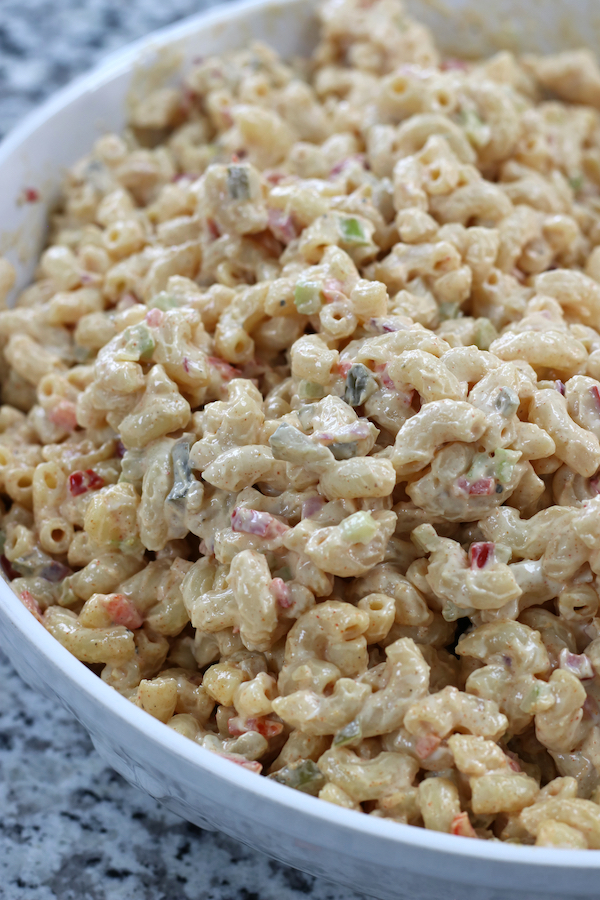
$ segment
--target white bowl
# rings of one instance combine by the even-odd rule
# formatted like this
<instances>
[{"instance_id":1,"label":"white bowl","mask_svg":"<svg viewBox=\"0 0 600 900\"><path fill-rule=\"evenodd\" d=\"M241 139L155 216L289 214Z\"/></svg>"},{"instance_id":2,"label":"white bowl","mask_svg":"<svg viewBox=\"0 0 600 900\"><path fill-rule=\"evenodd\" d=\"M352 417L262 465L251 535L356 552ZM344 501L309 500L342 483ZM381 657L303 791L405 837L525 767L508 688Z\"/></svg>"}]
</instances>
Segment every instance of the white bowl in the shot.
<instances>
[{"instance_id":1,"label":"white bowl","mask_svg":"<svg viewBox=\"0 0 600 900\"><path fill-rule=\"evenodd\" d=\"M100 755L123 776L199 827L222 831L293 866L384 900L463 900L545 900L549 897L578 898L599 896L600 851L560 851L470 840L406 826L345 810L257 776L195 745L122 698L54 640L0 580L0 644L23 679L54 702L66 706L88 730ZM252 0L217 8L158 33L111 57L97 70L73 83L25 120L0 147L0 250L18 265L20 287L31 277L43 238L46 213L56 195L63 170L86 152L98 134L124 125L124 101L135 68L152 60L162 48L175 48L187 62L194 56L234 49L257 37L275 46L284 55L309 51L314 35L313 0ZM598 46L597 0L502 0L487 5L478 0L450 0L448 4L411 0L408 8L433 27L443 49L451 53L491 53L498 44L532 50L553 50L585 43ZM40 190L40 202L23 204L23 188Z\"/></svg>"}]
</instances>

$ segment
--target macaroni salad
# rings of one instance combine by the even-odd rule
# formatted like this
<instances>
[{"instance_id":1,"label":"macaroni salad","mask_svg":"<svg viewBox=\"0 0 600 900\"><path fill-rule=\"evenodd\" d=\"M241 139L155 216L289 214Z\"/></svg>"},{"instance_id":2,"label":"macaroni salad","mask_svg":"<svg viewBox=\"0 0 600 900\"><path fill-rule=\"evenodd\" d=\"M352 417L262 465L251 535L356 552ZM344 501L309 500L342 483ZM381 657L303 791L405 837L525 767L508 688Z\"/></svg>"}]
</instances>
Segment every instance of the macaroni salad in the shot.
<instances>
[{"instance_id":1,"label":"macaroni salad","mask_svg":"<svg viewBox=\"0 0 600 900\"><path fill-rule=\"evenodd\" d=\"M320 11L321 35L312 59L285 64L265 45L195 62L178 88L162 87L134 103L125 135L105 134L69 174L33 284L1 316L0 479L4 570L20 600L60 643L133 703L195 742L271 779L365 814L472 838L571 848L600 849L600 68L588 51L518 59L507 51L477 63L441 58L427 30L406 16L398 0L328 0ZM13 287L14 270L0 260L0 299Z\"/></svg>"}]
</instances>

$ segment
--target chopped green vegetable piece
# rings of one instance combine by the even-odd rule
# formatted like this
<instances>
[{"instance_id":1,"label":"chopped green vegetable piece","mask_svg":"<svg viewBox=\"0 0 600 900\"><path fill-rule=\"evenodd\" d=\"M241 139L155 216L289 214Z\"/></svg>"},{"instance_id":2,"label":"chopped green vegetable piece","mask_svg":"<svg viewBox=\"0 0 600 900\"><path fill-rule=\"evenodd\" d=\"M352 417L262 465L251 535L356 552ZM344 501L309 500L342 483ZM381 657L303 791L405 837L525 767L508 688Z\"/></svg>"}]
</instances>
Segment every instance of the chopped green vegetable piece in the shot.
<instances>
[{"instance_id":1,"label":"chopped green vegetable piece","mask_svg":"<svg viewBox=\"0 0 600 900\"><path fill-rule=\"evenodd\" d=\"M74 592L70 585L70 578L66 577L61 583L58 598L58 604L62 607L69 607L80 601L76 594Z\"/></svg>"},{"instance_id":2,"label":"chopped green vegetable piece","mask_svg":"<svg viewBox=\"0 0 600 900\"><path fill-rule=\"evenodd\" d=\"M479 114L474 110L462 110L459 115L460 122L471 144L478 148L484 147L489 143L491 135L491 130L490 126L486 124Z\"/></svg>"},{"instance_id":3,"label":"chopped green vegetable piece","mask_svg":"<svg viewBox=\"0 0 600 900\"><path fill-rule=\"evenodd\" d=\"M365 244L370 242L360 221L353 217L340 219L338 225L341 236L345 242L355 244Z\"/></svg>"},{"instance_id":4,"label":"chopped green vegetable piece","mask_svg":"<svg viewBox=\"0 0 600 900\"><path fill-rule=\"evenodd\" d=\"M167 496L167 500L174 501L185 498L190 488L193 478L189 462L189 442L187 438L182 438L174 444L171 454L173 470L173 486L170 492Z\"/></svg>"},{"instance_id":5,"label":"chopped green vegetable piece","mask_svg":"<svg viewBox=\"0 0 600 900\"><path fill-rule=\"evenodd\" d=\"M505 485L509 483L512 477L514 468L521 456L521 452L508 450L501 448L497 448L494 453L495 469L495 476L500 484Z\"/></svg>"},{"instance_id":6,"label":"chopped green vegetable piece","mask_svg":"<svg viewBox=\"0 0 600 900\"><path fill-rule=\"evenodd\" d=\"M359 742L362 738L362 731L360 723L358 720L353 720L337 732L334 736L332 746L337 748L343 746Z\"/></svg>"},{"instance_id":7,"label":"chopped green vegetable piece","mask_svg":"<svg viewBox=\"0 0 600 900\"><path fill-rule=\"evenodd\" d=\"M336 460L342 460L354 458L357 454L358 448L358 442L354 441L353 442L341 443L332 443L329 448L333 454Z\"/></svg>"},{"instance_id":8,"label":"chopped green vegetable piece","mask_svg":"<svg viewBox=\"0 0 600 900\"><path fill-rule=\"evenodd\" d=\"M321 308L323 304L323 297L321 289L321 285L319 282L309 281L304 282L300 281L295 287L294 300L295 305L298 312L305 315L312 315L318 312Z\"/></svg>"},{"instance_id":9,"label":"chopped green vegetable piece","mask_svg":"<svg viewBox=\"0 0 600 900\"><path fill-rule=\"evenodd\" d=\"M355 363L351 367L346 376L346 386L344 396L344 401L349 405L353 407L357 407L363 404L378 389L378 385L371 371L364 365L360 363Z\"/></svg>"},{"instance_id":10,"label":"chopped green vegetable piece","mask_svg":"<svg viewBox=\"0 0 600 900\"><path fill-rule=\"evenodd\" d=\"M288 765L267 777L279 783L303 792L316 796L325 784L325 778L315 762L309 759L302 760L298 763Z\"/></svg>"},{"instance_id":11,"label":"chopped green vegetable piece","mask_svg":"<svg viewBox=\"0 0 600 900\"><path fill-rule=\"evenodd\" d=\"M458 318L462 315L460 309L459 303L455 302L444 302L439 305L438 311L439 317L441 322Z\"/></svg>"},{"instance_id":12,"label":"chopped green vegetable piece","mask_svg":"<svg viewBox=\"0 0 600 900\"><path fill-rule=\"evenodd\" d=\"M138 536L132 536L123 541L111 541L110 544L121 552L127 555L139 553L139 552L144 550L142 543Z\"/></svg>"},{"instance_id":13,"label":"chopped green vegetable piece","mask_svg":"<svg viewBox=\"0 0 600 900\"><path fill-rule=\"evenodd\" d=\"M298 395L301 400L317 400L321 399L325 396L326 392L324 387L317 383L304 380L300 380L298 387Z\"/></svg>"},{"instance_id":14,"label":"chopped green vegetable piece","mask_svg":"<svg viewBox=\"0 0 600 900\"><path fill-rule=\"evenodd\" d=\"M269 442L274 458L298 465L326 464L332 460L332 455L326 447L316 442L293 426L287 423L282 423L270 437Z\"/></svg>"},{"instance_id":15,"label":"chopped green vegetable piece","mask_svg":"<svg viewBox=\"0 0 600 900\"><path fill-rule=\"evenodd\" d=\"M4 531L0 531L0 554L4 554L4 547L6 539L6 535Z\"/></svg>"},{"instance_id":16,"label":"chopped green vegetable piece","mask_svg":"<svg viewBox=\"0 0 600 900\"><path fill-rule=\"evenodd\" d=\"M474 342L478 349L486 351L488 350L491 344L498 336L497 332L491 321L487 318L481 318L477 320L475 329Z\"/></svg>"},{"instance_id":17,"label":"chopped green vegetable piece","mask_svg":"<svg viewBox=\"0 0 600 900\"><path fill-rule=\"evenodd\" d=\"M508 387L502 387L499 392L493 405L502 416L507 418L514 414L518 410L520 403L518 395L514 390Z\"/></svg>"},{"instance_id":18,"label":"chopped green vegetable piece","mask_svg":"<svg viewBox=\"0 0 600 900\"><path fill-rule=\"evenodd\" d=\"M285 566L275 572L274 577L277 577L281 579L285 582L291 581L293 577L290 567Z\"/></svg>"},{"instance_id":19,"label":"chopped green vegetable piece","mask_svg":"<svg viewBox=\"0 0 600 900\"><path fill-rule=\"evenodd\" d=\"M126 341L126 345L125 349L127 353L134 360L149 361L151 358L156 345L152 336L149 330L143 323L127 328L124 334Z\"/></svg>"},{"instance_id":20,"label":"chopped green vegetable piece","mask_svg":"<svg viewBox=\"0 0 600 900\"><path fill-rule=\"evenodd\" d=\"M487 453L476 453L473 459L470 467L465 476L469 483L473 483L485 477L490 477L490 471L494 466L494 462L492 461Z\"/></svg>"},{"instance_id":21,"label":"chopped green vegetable piece","mask_svg":"<svg viewBox=\"0 0 600 900\"><path fill-rule=\"evenodd\" d=\"M313 405L305 405L300 408L297 412L301 427L305 432L311 427L313 418L315 413Z\"/></svg>"},{"instance_id":22,"label":"chopped green vegetable piece","mask_svg":"<svg viewBox=\"0 0 600 900\"><path fill-rule=\"evenodd\" d=\"M527 714L534 714L548 710L554 703L554 696L552 690L548 684L538 680L527 693L519 705L520 709Z\"/></svg>"},{"instance_id":23,"label":"chopped green vegetable piece","mask_svg":"<svg viewBox=\"0 0 600 900\"><path fill-rule=\"evenodd\" d=\"M248 172L247 168L242 166L229 166L227 172L227 187L229 194L232 199L245 201L250 198L250 186Z\"/></svg>"},{"instance_id":24,"label":"chopped green vegetable piece","mask_svg":"<svg viewBox=\"0 0 600 900\"><path fill-rule=\"evenodd\" d=\"M11 567L22 577L29 577L35 574L36 567L24 561L29 558L29 556L17 559L11 561Z\"/></svg>"},{"instance_id":25,"label":"chopped green vegetable piece","mask_svg":"<svg viewBox=\"0 0 600 900\"><path fill-rule=\"evenodd\" d=\"M447 600L444 604L442 611L442 617L449 622L454 622L461 618L475 614L475 609L471 608L465 608L459 607L451 601Z\"/></svg>"},{"instance_id":26,"label":"chopped green vegetable piece","mask_svg":"<svg viewBox=\"0 0 600 900\"><path fill-rule=\"evenodd\" d=\"M155 295L148 304L149 309L157 308L164 312L175 308L179 308L181 304L177 298L165 291L162 291Z\"/></svg>"},{"instance_id":27,"label":"chopped green vegetable piece","mask_svg":"<svg viewBox=\"0 0 600 900\"><path fill-rule=\"evenodd\" d=\"M141 488L144 472L145 458L146 454L144 449L128 449L125 453L121 461L121 473L119 478L119 482L127 482L138 485Z\"/></svg>"},{"instance_id":28,"label":"chopped green vegetable piece","mask_svg":"<svg viewBox=\"0 0 600 900\"><path fill-rule=\"evenodd\" d=\"M377 523L373 518L370 512L366 511L360 511L349 516L340 523L339 528L342 535L343 539L349 543L358 543L367 544L378 532L378 527Z\"/></svg>"},{"instance_id":29,"label":"chopped green vegetable piece","mask_svg":"<svg viewBox=\"0 0 600 900\"><path fill-rule=\"evenodd\" d=\"M581 174L570 178L569 181L571 187L574 192L578 192L582 188L584 180L583 176Z\"/></svg>"}]
</instances>

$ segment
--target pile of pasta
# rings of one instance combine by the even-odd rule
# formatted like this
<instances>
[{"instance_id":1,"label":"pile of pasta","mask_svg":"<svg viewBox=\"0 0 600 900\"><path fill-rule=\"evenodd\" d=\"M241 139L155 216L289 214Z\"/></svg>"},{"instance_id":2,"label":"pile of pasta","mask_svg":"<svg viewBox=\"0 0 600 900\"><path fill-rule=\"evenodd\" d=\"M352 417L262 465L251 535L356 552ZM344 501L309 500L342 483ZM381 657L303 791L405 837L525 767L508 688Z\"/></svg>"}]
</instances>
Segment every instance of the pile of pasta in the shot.
<instances>
[{"instance_id":1,"label":"pile of pasta","mask_svg":"<svg viewBox=\"0 0 600 900\"><path fill-rule=\"evenodd\" d=\"M177 88L161 87L133 103L126 133L105 135L69 174L34 281L0 317L2 405L0 418L3 566L18 597L58 641L132 702L188 738L252 770L354 811L473 838L572 848L600 848L600 169L600 69L588 51L518 59L506 51L476 64L441 58L425 28L407 18L398 0L330 0L320 10L320 39L312 58L286 65L265 45L195 63ZM0 294L8 295L15 272L1 261Z\"/></svg>"}]
</instances>

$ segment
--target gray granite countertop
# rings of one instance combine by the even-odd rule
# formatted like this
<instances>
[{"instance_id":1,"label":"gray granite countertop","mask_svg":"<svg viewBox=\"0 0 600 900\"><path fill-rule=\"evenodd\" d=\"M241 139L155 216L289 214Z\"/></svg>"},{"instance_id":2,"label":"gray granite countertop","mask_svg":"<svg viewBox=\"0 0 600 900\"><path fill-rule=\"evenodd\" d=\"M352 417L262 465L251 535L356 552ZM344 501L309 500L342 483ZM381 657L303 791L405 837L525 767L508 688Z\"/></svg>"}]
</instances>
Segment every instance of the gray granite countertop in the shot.
<instances>
[{"instance_id":1,"label":"gray granite countertop","mask_svg":"<svg viewBox=\"0 0 600 900\"><path fill-rule=\"evenodd\" d=\"M64 709L50 706L47 700L26 687L12 670L5 656L0 653L0 897L4 900L361 900L360 896L288 868L223 835L206 832L172 814L106 767L95 751L85 730Z\"/></svg>"},{"instance_id":2,"label":"gray granite countertop","mask_svg":"<svg viewBox=\"0 0 600 900\"><path fill-rule=\"evenodd\" d=\"M264 900L358 900L358 896L287 868L226 837L206 832L186 823L131 786L101 762L83 728L64 710L54 707L23 684L0 653L0 897L11 900ZM107 52L211 4L209 0L0 0L0 136L56 89L98 62Z\"/></svg>"}]
</instances>

